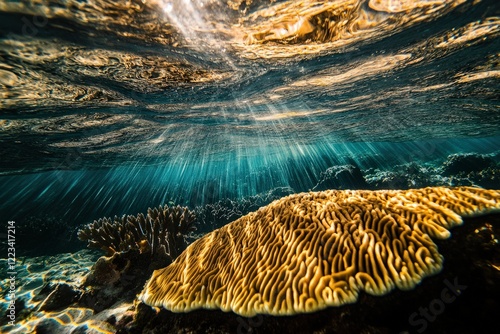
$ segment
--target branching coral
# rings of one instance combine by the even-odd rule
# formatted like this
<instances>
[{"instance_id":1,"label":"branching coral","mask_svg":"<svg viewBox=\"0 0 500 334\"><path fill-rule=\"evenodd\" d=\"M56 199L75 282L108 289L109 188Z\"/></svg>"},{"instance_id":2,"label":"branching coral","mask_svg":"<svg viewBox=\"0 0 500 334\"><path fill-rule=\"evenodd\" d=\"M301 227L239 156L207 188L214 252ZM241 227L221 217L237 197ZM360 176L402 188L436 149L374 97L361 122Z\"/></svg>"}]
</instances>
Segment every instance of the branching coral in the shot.
<instances>
[{"instance_id":1,"label":"branching coral","mask_svg":"<svg viewBox=\"0 0 500 334\"><path fill-rule=\"evenodd\" d=\"M152 209L148 209L147 215L140 214L136 216L125 216L112 218L102 218L87 225L78 231L78 235L79 239L88 242L88 247L104 250L108 255L133 249L138 249L142 253L150 252L152 259L166 258L171 263L188 245L187 237L189 233L195 230L195 214L186 207L170 207L166 206Z\"/></svg>"}]
</instances>

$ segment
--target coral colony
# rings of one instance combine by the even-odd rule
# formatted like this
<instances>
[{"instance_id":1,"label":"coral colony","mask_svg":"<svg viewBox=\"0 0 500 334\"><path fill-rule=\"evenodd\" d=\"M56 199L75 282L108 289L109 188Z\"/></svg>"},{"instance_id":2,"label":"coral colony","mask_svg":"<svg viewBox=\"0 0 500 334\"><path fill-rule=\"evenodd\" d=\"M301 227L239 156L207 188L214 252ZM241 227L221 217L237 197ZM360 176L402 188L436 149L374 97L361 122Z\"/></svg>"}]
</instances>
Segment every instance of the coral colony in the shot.
<instances>
[{"instance_id":1,"label":"coral colony","mask_svg":"<svg viewBox=\"0 0 500 334\"><path fill-rule=\"evenodd\" d=\"M80 240L87 241L89 247L103 250L110 256L117 252L127 251L133 249L138 249L142 253L150 253L152 260L160 258L166 258L170 263L187 247L187 238L188 234L196 229L194 225L195 221L195 214L186 207L169 207L166 205L153 209L149 209L147 215L140 214L136 216L124 216L120 218L116 217L114 219L104 218L87 225L78 231L78 236Z\"/></svg>"},{"instance_id":2,"label":"coral colony","mask_svg":"<svg viewBox=\"0 0 500 334\"><path fill-rule=\"evenodd\" d=\"M500 210L500 195L498 191L467 187L454 188L430 187L403 191L390 190L382 191L330 191L295 194L276 201L225 226L206 235L189 246L176 261L164 269L156 270L139 298L150 306L161 306L176 312L185 312L200 308L218 308L251 317L257 314L286 315L312 312L332 306L354 303L362 290L372 295L384 295L396 288L407 290L414 288L424 277L438 273L442 267L443 259L431 238L445 239L450 236L449 229L462 223L462 218Z\"/></svg>"}]
</instances>

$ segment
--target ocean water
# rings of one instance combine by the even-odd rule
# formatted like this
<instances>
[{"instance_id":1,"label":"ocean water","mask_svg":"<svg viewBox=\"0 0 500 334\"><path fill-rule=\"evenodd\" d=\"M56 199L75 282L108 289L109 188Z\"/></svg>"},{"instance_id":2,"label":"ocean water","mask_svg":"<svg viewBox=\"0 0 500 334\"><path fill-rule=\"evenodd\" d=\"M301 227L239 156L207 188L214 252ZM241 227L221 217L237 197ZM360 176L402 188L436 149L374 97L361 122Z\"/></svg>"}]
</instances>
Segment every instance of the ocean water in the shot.
<instances>
[{"instance_id":1,"label":"ocean water","mask_svg":"<svg viewBox=\"0 0 500 334\"><path fill-rule=\"evenodd\" d=\"M147 208L164 204L188 206L205 217L224 206L229 214L200 220L199 231L207 232L284 195L311 190L338 189L398 189L442 185L470 185L500 189L500 4L495 0L261 1L228 1L150 0L117 2L103 0L9 1L0 1L0 216L4 225L14 220L20 236L15 245L17 255L30 257L76 251L86 246L75 238L75 228L100 218L147 212ZM0 231L5 246L8 233Z\"/></svg>"}]
</instances>

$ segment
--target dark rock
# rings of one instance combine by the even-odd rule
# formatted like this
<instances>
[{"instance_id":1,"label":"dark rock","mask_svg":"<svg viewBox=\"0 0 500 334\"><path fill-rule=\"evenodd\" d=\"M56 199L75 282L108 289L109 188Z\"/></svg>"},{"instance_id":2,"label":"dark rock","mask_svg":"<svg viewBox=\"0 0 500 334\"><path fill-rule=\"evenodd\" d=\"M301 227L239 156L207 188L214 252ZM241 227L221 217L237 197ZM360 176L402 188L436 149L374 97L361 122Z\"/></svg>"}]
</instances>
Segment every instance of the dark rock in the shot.
<instances>
[{"instance_id":1,"label":"dark rock","mask_svg":"<svg viewBox=\"0 0 500 334\"><path fill-rule=\"evenodd\" d=\"M162 262L158 256L152 262L150 254L140 253L140 250L128 250L130 251L116 253L109 257L104 256L98 259L85 279L84 284L86 290L82 295L78 302L79 306L90 308L97 312L99 312L111 306L120 300L133 301L137 293L141 291L145 283L155 269L166 267L171 261L167 258Z\"/></svg>"},{"instance_id":2,"label":"dark rock","mask_svg":"<svg viewBox=\"0 0 500 334\"><path fill-rule=\"evenodd\" d=\"M32 309L27 307L27 304L23 297L21 298L17 297L14 302L15 323L17 323L28 317L31 313ZM0 319L0 327L5 326L12 320L9 316L12 314L11 309L7 308L12 306L9 301L5 300L5 305L4 303L5 308L2 308Z\"/></svg>"},{"instance_id":3,"label":"dark rock","mask_svg":"<svg viewBox=\"0 0 500 334\"><path fill-rule=\"evenodd\" d=\"M111 288L97 288L89 290L84 292L78 302L78 306L89 308L93 310L98 313L112 306L121 297L123 293L123 289L119 288L109 287Z\"/></svg>"},{"instance_id":4,"label":"dark rock","mask_svg":"<svg viewBox=\"0 0 500 334\"><path fill-rule=\"evenodd\" d=\"M454 175L449 178L450 179L449 184L455 186L479 186L485 188L496 189L500 188L500 167L489 167L479 171L467 173L459 173L458 175Z\"/></svg>"},{"instance_id":5,"label":"dark rock","mask_svg":"<svg viewBox=\"0 0 500 334\"><path fill-rule=\"evenodd\" d=\"M109 322L113 325L118 328L125 328L130 329L133 327L134 317L134 310L129 310L123 314L122 316L118 321L118 322L113 323ZM150 308L149 308L150 310L152 309Z\"/></svg>"},{"instance_id":6,"label":"dark rock","mask_svg":"<svg viewBox=\"0 0 500 334\"><path fill-rule=\"evenodd\" d=\"M368 170L366 174L366 179L370 189L402 189L419 188L432 185L442 185L441 178L435 176L436 170L433 168L425 167L421 166L414 162L408 164L395 166L394 170L388 171L373 170L373 169Z\"/></svg>"},{"instance_id":7,"label":"dark rock","mask_svg":"<svg viewBox=\"0 0 500 334\"><path fill-rule=\"evenodd\" d=\"M77 327L73 330L72 330L70 334L87 334L89 333L89 329L87 325L85 324L86 325L81 325Z\"/></svg>"},{"instance_id":8,"label":"dark rock","mask_svg":"<svg viewBox=\"0 0 500 334\"><path fill-rule=\"evenodd\" d=\"M317 191L325 190L330 189L366 189L368 185L365 180L361 171L358 166L352 165L341 165L339 166L334 166L329 168L324 172L320 173L320 179L318 183L312 190Z\"/></svg>"},{"instance_id":9,"label":"dark rock","mask_svg":"<svg viewBox=\"0 0 500 334\"><path fill-rule=\"evenodd\" d=\"M42 289L34 296L32 300L35 302L39 302L45 300L50 293L53 292L56 287L56 284L51 282L48 282L42 286Z\"/></svg>"},{"instance_id":10,"label":"dark rock","mask_svg":"<svg viewBox=\"0 0 500 334\"><path fill-rule=\"evenodd\" d=\"M479 172L486 168L495 166L496 165L493 159L487 156L469 153L470 154L454 154L450 155L447 159L442 165L443 175L448 176L460 174L467 174L473 172Z\"/></svg>"},{"instance_id":11,"label":"dark rock","mask_svg":"<svg viewBox=\"0 0 500 334\"><path fill-rule=\"evenodd\" d=\"M54 319L48 318L44 319L42 319L36 326L34 330L34 334L47 334L62 333L66 333L65 329L64 331L64 326Z\"/></svg>"},{"instance_id":12,"label":"dark rock","mask_svg":"<svg viewBox=\"0 0 500 334\"><path fill-rule=\"evenodd\" d=\"M115 283L120 279L120 271L116 269L116 265L113 262L113 257L105 257L103 256L97 260L91 269L90 273L86 276L85 280L84 285L89 286L102 286ZM114 257L120 253L115 253Z\"/></svg>"},{"instance_id":13,"label":"dark rock","mask_svg":"<svg viewBox=\"0 0 500 334\"><path fill-rule=\"evenodd\" d=\"M115 285L116 286L120 285L130 289L133 284L133 289L141 286L154 270L165 267L170 263L170 259L165 259L163 262L159 260L152 262L149 254L140 253L138 250L128 250L130 251L116 253L109 257L104 256L98 259L85 279L84 286L98 287L102 287Z\"/></svg>"},{"instance_id":14,"label":"dark rock","mask_svg":"<svg viewBox=\"0 0 500 334\"><path fill-rule=\"evenodd\" d=\"M405 189L410 188L409 184L411 184L411 180L408 179L408 176L403 173L400 173L392 171L376 171L375 174L367 176L367 181L371 188L376 189Z\"/></svg>"},{"instance_id":15,"label":"dark rock","mask_svg":"<svg viewBox=\"0 0 500 334\"><path fill-rule=\"evenodd\" d=\"M65 283L58 283L53 290L42 303L39 308L42 311L53 311L62 309L68 306L77 300L81 293L82 292L76 289L70 285Z\"/></svg>"},{"instance_id":16,"label":"dark rock","mask_svg":"<svg viewBox=\"0 0 500 334\"><path fill-rule=\"evenodd\" d=\"M498 167L490 167L482 170L475 174L473 178L477 185L478 185L485 188L495 189L499 189L500 187L500 166Z\"/></svg>"},{"instance_id":17,"label":"dark rock","mask_svg":"<svg viewBox=\"0 0 500 334\"><path fill-rule=\"evenodd\" d=\"M22 319L21 315L24 313L28 313L24 311L28 311L27 307L26 302L25 300L20 298L16 298L14 304L17 315L17 319Z\"/></svg>"}]
</instances>

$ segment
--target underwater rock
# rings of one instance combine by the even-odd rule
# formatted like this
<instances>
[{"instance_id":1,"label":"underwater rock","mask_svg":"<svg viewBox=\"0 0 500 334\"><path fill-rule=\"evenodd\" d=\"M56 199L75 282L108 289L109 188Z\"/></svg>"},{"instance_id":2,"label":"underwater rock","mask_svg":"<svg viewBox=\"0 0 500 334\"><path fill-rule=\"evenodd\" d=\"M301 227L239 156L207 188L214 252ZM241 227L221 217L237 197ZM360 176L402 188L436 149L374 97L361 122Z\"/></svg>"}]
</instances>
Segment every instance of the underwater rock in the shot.
<instances>
[{"instance_id":1,"label":"underwater rock","mask_svg":"<svg viewBox=\"0 0 500 334\"><path fill-rule=\"evenodd\" d=\"M15 318L16 322L21 321L30 315L32 309L29 308L24 298L16 298L14 304L15 314ZM10 317L10 312L11 310L7 307L11 307L10 300L4 299L4 300L8 306L4 307L0 303L0 334L3 325L9 327L8 323L13 320Z\"/></svg>"},{"instance_id":2,"label":"underwater rock","mask_svg":"<svg viewBox=\"0 0 500 334\"><path fill-rule=\"evenodd\" d=\"M204 205L195 208L196 217L200 224L198 226L198 231L204 234L212 231L225 225L230 222L235 220L246 214L272 202L272 201L291 194L294 193L293 189L289 187L278 187L256 195L234 200L228 199L220 200L214 203Z\"/></svg>"},{"instance_id":3,"label":"underwater rock","mask_svg":"<svg viewBox=\"0 0 500 334\"><path fill-rule=\"evenodd\" d=\"M414 162L408 164L395 166L393 170L385 171L381 171L377 169L370 169L366 171L366 181L369 185L369 189L403 189L418 188L430 185L442 185L443 183L440 177L436 177L434 169L421 166Z\"/></svg>"},{"instance_id":4,"label":"underwater rock","mask_svg":"<svg viewBox=\"0 0 500 334\"><path fill-rule=\"evenodd\" d=\"M78 231L78 237L82 240L88 241L89 248L96 248L107 251L108 256L104 256L98 259L85 279L83 286L87 287L78 302L79 306L90 308L97 312L104 310L120 300L132 301L140 290L147 279L155 269L164 267L171 263L188 245L188 234L194 231L195 214L184 207L170 207L166 206L149 210L146 215L115 217L114 220L104 218L87 225Z\"/></svg>"},{"instance_id":5,"label":"underwater rock","mask_svg":"<svg viewBox=\"0 0 500 334\"><path fill-rule=\"evenodd\" d=\"M82 321L82 314L88 314L90 309L81 309L74 312L70 315L66 315L69 310L73 309L76 301L66 306L61 307L59 311L45 311L41 312L39 307L56 288L60 284L67 284L78 292L84 277L89 271L91 266L98 258L95 251L90 251L85 249L75 253L59 254L55 256L26 257L19 261L16 270L16 301L15 305L16 315L15 321L19 326L14 327L7 325L8 317L0 316L0 333L11 333L16 334L35 333L34 329L41 319L60 315L59 321L70 318L74 321ZM7 308L9 301L5 299L0 299L0 310L3 315ZM0 259L1 268L7 268L7 259ZM49 333L68 333L71 331L53 331ZM4 279L9 276L0 274ZM62 297L61 301L65 301L69 300ZM6 281L1 281L3 286Z\"/></svg>"},{"instance_id":6,"label":"underwater rock","mask_svg":"<svg viewBox=\"0 0 500 334\"><path fill-rule=\"evenodd\" d=\"M368 183L370 184L373 189L409 189L414 182L411 179L411 177L404 173L397 172L391 171L377 171L376 175L367 179Z\"/></svg>"},{"instance_id":7,"label":"underwater rock","mask_svg":"<svg viewBox=\"0 0 500 334\"><path fill-rule=\"evenodd\" d=\"M49 283L44 284L40 290L32 299L33 302L40 302L46 299L49 294L54 291L55 288L57 283L47 282Z\"/></svg>"},{"instance_id":8,"label":"underwater rock","mask_svg":"<svg viewBox=\"0 0 500 334\"><path fill-rule=\"evenodd\" d=\"M453 154L448 156L447 160L443 163L441 167L443 171L443 176L448 176L460 174L467 174L473 172L480 172L485 169L496 165L495 161L491 157L483 155L471 153L466 154Z\"/></svg>"},{"instance_id":9,"label":"underwater rock","mask_svg":"<svg viewBox=\"0 0 500 334\"><path fill-rule=\"evenodd\" d=\"M102 257L98 259L85 279L84 285L90 285L88 286L96 285L101 286L116 283L120 278L120 274L124 268L117 268L117 264L113 263L116 258L117 252L110 258L106 257Z\"/></svg>"},{"instance_id":10,"label":"underwater rock","mask_svg":"<svg viewBox=\"0 0 500 334\"><path fill-rule=\"evenodd\" d=\"M54 319L49 318L47 319L43 319L37 324L35 328L34 333L39 334L55 334L53 333L69 334L70 332L69 330L64 328L64 326Z\"/></svg>"},{"instance_id":11,"label":"underwater rock","mask_svg":"<svg viewBox=\"0 0 500 334\"><path fill-rule=\"evenodd\" d=\"M489 188L500 188L500 167L489 167L479 171L475 171L467 173L460 173L449 177L449 184L455 186L469 186L471 185L484 187Z\"/></svg>"},{"instance_id":12,"label":"underwater rock","mask_svg":"<svg viewBox=\"0 0 500 334\"><path fill-rule=\"evenodd\" d=\"M320 173L320 179L318 183L311 190L318 191L330 189L366 189L368 186L362 173L358 166L350 164L346 165L334 166L329 168L325 171Z\"/></svg>"},{"instance_id":13,"label":"underwater rock","mask_svg":"<svg viewBox=\"0 0 500 334\"><path fill-rule=\"evenodd\" d=\"M476 184L483 187L496 188L500 188L500 166L498 167L490 167L485 169L478 172L473 175L473 179Z\"/></svg>"},{"instance_id":14,"label":"underwater rock","mask_svg":"<svg viewBox=\"0 0 500 334\"><path fill-rule=\"evenodd\" d=\"M463 171L448 175L445 174L442 167L436 167L428 165L421 166L414 162L408 164L395 166L390 170L382 170L371 168L363 171L369 189L403 189L418 188L426 186L439 186L443 185L454 186L477 186L496 189L500 188L500 166L485 167L482 169L477 165L472 167L478 170L467 172ZM494 161L487 162L490 158L486 157L486 165ZM462 160L458 158L449 158L454 161ZM473 154L469 154L470 156L474 156Z\"/></svg>"},{"instance_id":15,"label":"underwater rock","mask_svg":"<svg viewBox=\"0 0 500 334\"><path fill-rule=\"evenodd\" d=\"M62 309L68 306L77 300L81 294L80 290L66 283L57 283L54 288L41 304L38 310L45 311L54 311Z\"/></svg>"},{"instance_id":16,"label":"underwater rock","mask_svg":"<svg viewBox=\"0 0 500 334\"><path fill-rule=\"evenodd\" d=\"M156 262L152 263L149 254L142 254L137 250L129 250L131 251L115 253L110 257L104 256L98 259L85 279L83 285L86 289L78 302L78 305L90 308L98 312L102 311L120 300L132 301L140 290L155 268L161 267L171 263L166 258L164 262Z\"/></svg>"},{"instance_id":17,"label":"underwater rock","mask_svg":"<svg viewBox=\"0 0 500 334\"><path fill-rule=\"evenodd\" d=\"M98 313L112 306L121 296L124 291L122 288L118 287L108 286L110 287L97 288L89 290L84 292L78 302L78 306L91 309L95 312Z\"/></svg>"}]
</instances>

